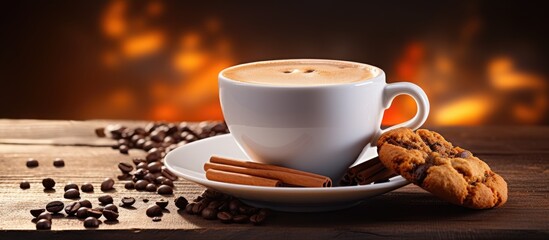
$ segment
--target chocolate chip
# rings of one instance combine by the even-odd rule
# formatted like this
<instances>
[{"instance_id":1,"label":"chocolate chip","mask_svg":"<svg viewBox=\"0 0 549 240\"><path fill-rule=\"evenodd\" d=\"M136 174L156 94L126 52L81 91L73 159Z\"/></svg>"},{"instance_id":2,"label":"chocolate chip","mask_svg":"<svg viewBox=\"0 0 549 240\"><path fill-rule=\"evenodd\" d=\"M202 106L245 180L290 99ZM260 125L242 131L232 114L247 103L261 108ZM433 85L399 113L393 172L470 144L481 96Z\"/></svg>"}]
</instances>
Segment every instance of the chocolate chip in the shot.
<instances>
[{"instance_id":1,"label":"chocolate chip","mask_svg":"<svg viewBox=\"0 0 549 240\"><path fill-rule=\"evenodd\" d=\"M119 215L120 214L115 211L106 209L103 211L103 215L107 220L112 221L116 221L119 216Z\"/></svg>"},{"instance_id":2,"label":"chocolate chip","mask_svg":"<svg viewBox=\"0 0 549 240\"><path fill-rule=\"evenodd\" d=\"M97 228L99 225L99 221L96 217L90 216L91 217L87 217L84 221L84 227L89 228Z\"/></svg>"},{"instance_id":3,"label":"chocolate chip","mask_svg":"<svg viewBox=\"0 0 549 240\"><path fill-rule=\"evenodd\" d=\"M53 213L57 213L63 210L64 206L64 203L60 201L52 201L46 205L46 210L49 212Z\"/></svg>"},{"instance_id":4,"label":"chocolate chip","mask_svg":"<svg viewBox=\"0 0 549 240\"><path fill-rule=\"evenodd\" d=\"M101 185L101 191L109 191L113 189L114 184L114 180L111 178L108 178L104 179L104 180Z\"/></svg>"},{"instance_id":5,"label":"chocolate chip","mask_svg":"<svg viewBox=\"0 0 549 240\"><path fill-rule=\"evenodd\" d=\"M46 219L41 219L37 221L36 225L36 229L39 230L47 230L51 229L51 221Z\"/></svg>"},{"instance_id":6,"label":"chocolate chip","mask_svg":"<svg viewBox=\"0 0 549 240\"><path fill-rule=\"evenodd\" d=\"M467 158L473 155L472 154L470 151L465 150L460 152L457 155L457 157L462 158Z\"/></svg>"},{"instance_id":7,"label":"chocolate chip","mask_svg":"<svg viewBox=\"0 0 549 240\"><path fill-rule=\"evenodd\" d=\"M38 209L31 209L30 212L32 216L37 217L42 213L46 211L45 210L44 208L40 208Z\"/></svg>"},{"instance_id":8,"label":"chocolate chip","mask_svg":"<svg viewBox=\"0 0 549 240\"><path fill-rule=\"evenodd\" d=\"M148 207L146 211L146 215L150 217L161 216L162 214L162 208L155 204Z\"/></svg>"},{"instance_id":9,"label":"chocolate chip","mask_svg":"<svg viewBox=\"0 0 549 240\"><path fill-rule=\"evenodd\" d=\"M64 160L60 158L57 158L53 161L53 165L56 167L64 167L65 165L65 164Z\"/></svg>"},{"instance_id":10,"label":"chocolate chip","mask_svg":"<svg viewBox=\"0 0 549 240\"><path fill-rule=\"evenodd\" d=\"M113 203L113 199L112 196L108 195L101 195L103 196L98 197L99 202L104 205L111 204Z\"/></svg>"},{"instance_id":11,"label":"chocolate chip","mask_svg":"<svg viewBox=\"0 0 549 240\"><path fill-rule=\"evenodd\" d=\"M158 189L157 193L162 195L166 195L173 194L173 190L172 187L171 187L167 185L161 185Z\"/></svg>"},{"instance_id":12,"label":"chocolate chip","mask_svg":"<svg viewBox=\"0 0 549 240\"><path fill-rule=\"evenodd\" d=\"M188 205L188 201L185 197L181 196L177 198L174 201L175 204L177 208L182 209L186 209L184 208Z\"/></svg>"},{"instance_id":13,"label":"chocolate chip","mask_svg":"<svg viewBox=\"0 0 549 240\"><path fill-rule=\"evenodd\" d=\"M42 180L42 184L46 190L49 190L53 189L56 183L55 182L52 178L46 178Z\"/></svg>"},{"instance_id":14,"label":"chocolate chip","mask_svg":"<svg viewBox=\"0 0 549 240\"><path fill-rule=\"evenodd\" d=\"M94 190L94 188L92 184L90 183L84 183L81 187L82 192L93 192Z\"/></svg>"},{"instance_id":15,"label":"chocolate chip","mask_svg":"<svg viewBox=\"0 0 549 240\"><path fill-rule=\"evenodd\" d=\"M38 167L39 165L39 164L38 160L37 160L33 158L29 158L26 162L26 165L29 169L30 168Z\"/></svg>"},{"instance_id":16,"label":"chocolate chip","mask_svg":"<svg viewBox=\"0 0 549 240\"><path fill-rule=\"evenodd\" d=\"M121 162L118 164L118 168L119 168L121 172L126 173L128 173L132 171L133 170L133 166L131 164L123 162Z\"/></svg>"},{"instance_id":17,"label":"chocolate chip","mask_svg":"<svg viewBox=\"0 0 549 240\"><path fill-rule=\"evenodd\" d=\"M69 199L75 199L80 197L80 192L76 189L68 189L64 194L64 198Z\"/></svg>"},{"instance_id":18,"label":"chocolate chip","mask_svg":"<svg viewBox=\"0 0 549 240\"><path fill-rule=\"evenodd\" d=\"M70 189L74 189L79 190L79 188L77 184L73 183L69 183L65 185L64 190L65 191L66 191Z\"/></svg>"},{"instance_id":19,"label":"chocolate chip","mask_svg":"<svg viewBox=\"0 0 549 240\"><path fill-rule=\"evenodd\" d=\"M20 186L21 189L29 189L30 187L30 183L27 181L22 181L19 186Z\"/></svg>"},{"instance_id":20,"label":"chocolate chip","mask_svg":"<svg viewBox=\"0 0 549 240\"><path fill-rule=\"evenodd\" d=\"M416 167L413 173L413 177L419 185L423 185L422 184L427 175L427 170L432 166L429 164L423 164Z\"/></svg>"}]
</instances>

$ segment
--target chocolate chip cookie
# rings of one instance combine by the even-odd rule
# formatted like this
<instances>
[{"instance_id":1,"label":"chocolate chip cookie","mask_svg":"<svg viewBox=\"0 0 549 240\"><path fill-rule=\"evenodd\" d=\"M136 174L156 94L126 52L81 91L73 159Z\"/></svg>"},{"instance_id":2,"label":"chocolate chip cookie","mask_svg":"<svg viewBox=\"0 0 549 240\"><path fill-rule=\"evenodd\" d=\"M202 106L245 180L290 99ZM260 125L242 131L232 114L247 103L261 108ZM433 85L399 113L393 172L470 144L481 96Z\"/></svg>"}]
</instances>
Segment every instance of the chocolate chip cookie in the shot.
<instances>
[{"instance_id":1,"label":"chocolate chip cookie","mask_svg":"<svg viewBox=\"0 0 549 240\"><path fill-rule=\"evenodd\" d=\"M381 136L377 143L380 161L387 167L402 175L406 179L439 197L454 204L476 209L483 209L501 206L507 201L507 184L503 178L492 171L488 165L468 151L459 147L455 147L438 133L424 129L420 129L415 132L406 128L399 128L387 132Z\"/></svg>"}]
</instances>

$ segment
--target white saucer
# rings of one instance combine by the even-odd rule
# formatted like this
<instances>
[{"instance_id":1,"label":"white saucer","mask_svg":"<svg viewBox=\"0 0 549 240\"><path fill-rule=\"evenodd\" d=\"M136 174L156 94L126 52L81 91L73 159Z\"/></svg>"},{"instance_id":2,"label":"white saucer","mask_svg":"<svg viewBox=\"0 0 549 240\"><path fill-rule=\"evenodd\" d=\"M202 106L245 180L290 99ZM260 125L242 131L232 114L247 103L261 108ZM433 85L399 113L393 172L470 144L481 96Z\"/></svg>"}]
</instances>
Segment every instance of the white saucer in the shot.
<instances>
[{"instance_id":1,"label":"white saucer","mask_svg":"<svg viewBox=\"0 0 549 240\"><path fill-rule=\"evenodd\" d=\"M205 139L182 146L168 153L164 162L166 167L174 173L185 179L239 198L244 202L255 207L263 207L281 211L298 212L311 212L337 210L354 206L360 204L365 199L392 191L410 183L400 176L392 178L389 182L367 185L324 188L261 187L217 182L206 179L203 164L208 161L211 155L216 155L245 160L249 159L237 144L231 134L226 134ZM375 150L364 153L359 161L374 158L377 154Z\"/></svg>"}]
</instances>

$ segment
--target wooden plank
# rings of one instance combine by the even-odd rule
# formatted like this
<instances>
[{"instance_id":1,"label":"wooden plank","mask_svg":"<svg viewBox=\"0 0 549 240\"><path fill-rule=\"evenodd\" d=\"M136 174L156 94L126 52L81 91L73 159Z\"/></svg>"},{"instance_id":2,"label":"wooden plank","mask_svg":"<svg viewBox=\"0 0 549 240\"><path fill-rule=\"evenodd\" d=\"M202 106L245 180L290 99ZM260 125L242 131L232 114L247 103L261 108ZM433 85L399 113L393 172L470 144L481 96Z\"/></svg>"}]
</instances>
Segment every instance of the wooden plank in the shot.
<instances>
[{"instance_id":1,"label":"wooden plank","mask_svg":"<svg viewBox=\"0 0 549 240\"><path fill-rule=\"evenodd\" d=\"M210 221L178 212L172 202L168 207L169 213L165 214L161 222L153 222L144 214L147 204L143 202L143 198L154 200L162 197L156 194L124 189L122 180L115 183L116 191L111 193L118 203L123 196L133 196L137 198L136 209L120 209L120 221L115 224L102 224L97 230L85 230L78 219L61 217L54 219L51 231L36 231L29 210L33 208L42 207L48 202L54 200L70 201L62 198L64 184L70 181L79 184L90 181L97 189L92 194L82 193L82 198L91 200L97 206L97 196L104 194L98 190L102 178L118 176L117 162L123 161L130 162L131 158L145 155L141 150L131 150L128 156L106 147L0 144L0 239L39 238L66 239L70 238L109 239L176 239L185 238L208 239L221 236L236 239L252 239L309 238L314 239L361 238L492 238L503 239L517 237L531 239L549 237L548 163L549 155L549 143L549 127L460 127L437 129L455 144L468 148L488 162L492 168L506 178L509 184L509 202L499 209L477 211L454 206L436 198L416 186L410 185L390 193L367 200L364 204L350 209L323 213L293 213L275 212L264 226L257 227L247 224L223 224L217 221ZM202 192L202 187L184 180L176 181L175 196L183 195L191 200ZM53 177L57 182L56 192L44 192L40 182L46 176ZM31 170L25 166L25 160L30 157L38 159L41 165ZM54 168L52 162L55 157L65 158L65 168ZM18 183L23 180L31 182L31 189L21 190ZM19 138L32 137L32 134L12 134ZM96 123L92 122L89 128L92 134ZM12 121L10 125L19 125L18 121ZM0 132L4 131L0 120Z\"/></svg>"}]
</instances>

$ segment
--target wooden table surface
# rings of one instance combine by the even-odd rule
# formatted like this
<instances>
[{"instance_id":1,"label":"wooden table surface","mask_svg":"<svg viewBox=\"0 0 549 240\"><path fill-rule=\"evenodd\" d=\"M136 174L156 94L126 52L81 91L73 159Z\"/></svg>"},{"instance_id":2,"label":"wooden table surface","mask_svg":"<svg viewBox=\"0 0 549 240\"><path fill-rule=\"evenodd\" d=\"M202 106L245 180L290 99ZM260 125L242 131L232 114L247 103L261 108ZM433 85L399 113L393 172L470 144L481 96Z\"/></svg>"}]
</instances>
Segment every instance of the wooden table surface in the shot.
<instances>
[{"instance_id":1,"label":"wooden table surface","mask_svg":"<svg viewBox=\"0 0 549 240\"><path fill-rule=\"evenodd\" d=\"M96 188L95 193L82 193L82 199L89 199L96 206L98 196L103 194L98 188L102 179L119 175L117 164L122 161L131 162L131 157L144 156L141 150L130 150L130 155L123 155L107 146L113 141L95 137L94 129L112 122L104 121L64 121L0 120L0 239L41 239L45 238L66 239L212 239L216 237L231 239L360 239L371 238L394 239L409 238L464 239L477 238L500 239L516 238L525 239L549 239L549 169L549 126L455 127L448 127L435 129L455 144L469 149L486 162L507 180L509 187L509 201L500 208L488 210L471 210L449 204L440 200L416 186L410 185L389 193L369 199L362 205L347 210L319 213L296 213L274 212L263 227L249 224L223 224L217 221L210 221L178 212L172 201L168 207L169 213L165 214L161 222L153 222L145 214L146 204L141 199L161 199L157 194L124 189L122 181L115 183L116 192L111 193L117 203L124 196L133 196L138 200L134 209L120 208L119 222L115 224L102 224L98 229L85 229L81 221L75 218L55 217L50 231L37 231L28 210L42 207L51 200L71 201L63 198L63 186L68 182L78 183L91 182ZM191 200L203 191L203 187L184 180L177 180L175 196L184 196ZM57 181L56 192L44 192L40 181L46 177L52 177ZM28 158L36 158L41 162L38 168L27 168L25 163ZM63 169L53 167L52 162L55 157L64 158L66 165ZM24 180L30 181L31 188L26 190L19 189L19 183ZM144 125L144 122L124 122L131 125Z\"/></svg>"}]
</instances>

